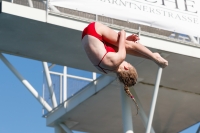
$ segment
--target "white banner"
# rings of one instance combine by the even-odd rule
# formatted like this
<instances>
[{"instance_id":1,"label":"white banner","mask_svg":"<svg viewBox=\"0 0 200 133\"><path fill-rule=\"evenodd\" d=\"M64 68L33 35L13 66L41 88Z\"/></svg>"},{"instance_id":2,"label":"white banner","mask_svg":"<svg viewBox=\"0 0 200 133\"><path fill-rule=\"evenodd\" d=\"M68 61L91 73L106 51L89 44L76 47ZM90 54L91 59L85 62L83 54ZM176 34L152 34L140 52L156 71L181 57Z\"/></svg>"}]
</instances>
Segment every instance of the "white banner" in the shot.
<instances>
[{"instance_id":1,"label":"white banner","mask_svg":"<svg viewBox=\"0 0 200 133\"><path fill-rule=\"evenodd\" d=\"M52 5L63 7L76 10L104 16L113 18L126 21L142 24L175 32L181 33L198 37L200 34L200 0L51 0L50 3Z\"/></svg>"}]
</instances>

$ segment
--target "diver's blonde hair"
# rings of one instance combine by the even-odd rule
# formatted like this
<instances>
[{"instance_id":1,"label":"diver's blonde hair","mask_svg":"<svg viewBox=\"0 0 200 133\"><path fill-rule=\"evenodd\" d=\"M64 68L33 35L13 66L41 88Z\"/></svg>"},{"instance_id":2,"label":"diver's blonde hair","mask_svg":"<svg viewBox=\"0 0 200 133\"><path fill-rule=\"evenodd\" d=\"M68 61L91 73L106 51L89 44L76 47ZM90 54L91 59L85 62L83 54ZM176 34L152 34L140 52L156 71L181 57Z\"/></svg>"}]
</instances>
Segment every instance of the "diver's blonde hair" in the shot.
<instances>
[{"instance_id":1,"label":"diver's blonde hair","mask_svg":"<svg viewBox=\"0 0 200 133\"><path fill-rule=\"evenodd\" d=\"M127 70L117 72L117 76L120 82L122 82L124 85L124 90L129 97L133 100L137 107L137 115L138 113L138 109L139 109L136 101L129 89L129 87L134 86L137 82L138 75L136 70L133 66L131 67Z\"/></svg>"}]
</instances>

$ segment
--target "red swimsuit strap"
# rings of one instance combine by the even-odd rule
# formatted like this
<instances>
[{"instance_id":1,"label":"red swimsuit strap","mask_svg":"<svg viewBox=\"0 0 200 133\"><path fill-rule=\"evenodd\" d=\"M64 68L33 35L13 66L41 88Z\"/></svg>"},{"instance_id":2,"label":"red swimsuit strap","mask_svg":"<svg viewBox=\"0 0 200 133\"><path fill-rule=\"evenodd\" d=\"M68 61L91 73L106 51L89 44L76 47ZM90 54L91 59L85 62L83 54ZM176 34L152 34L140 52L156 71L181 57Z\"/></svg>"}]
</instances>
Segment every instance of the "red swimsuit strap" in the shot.
<instances>
[{"instance_id":1,"label":"red swimsuit strap","mask_svg":"<svg viewBox=\"0 0 200 133\"><path fill-rule=\"evenodd\" d=\"M94 65L97 66L100 68L101 68L102 71L107 74L108 73L104 70L112 71L114 70L107 69L100 66L101 63L104 58L108 52L109 51L107 51L102 58L98 64L99 65Z\"/></svg>"},{"instance_id":2,"label":"red swimsuit strap","mask_svg":"<svg viewBox=\"0 0 200 133\"><path fill-rule=\"evenodd\" d=\"M108 52L106 52L100 61L97 66L99 66L104 58Z\"/></svg>"},{"instance_id":3,"label":"red swimsuit strap","mask_svg":"<svg viewBox=\"0 0 200 133\"><path fill-rule=\"evenodd\" d=\"M98 64L98 65L95 66L99 66L97 67L101 68L102 71L107 74L108 73L104 70L105 69L100 66L100 65L102 61L108 52L106 52Z\"/></svg>"}]
</instances>

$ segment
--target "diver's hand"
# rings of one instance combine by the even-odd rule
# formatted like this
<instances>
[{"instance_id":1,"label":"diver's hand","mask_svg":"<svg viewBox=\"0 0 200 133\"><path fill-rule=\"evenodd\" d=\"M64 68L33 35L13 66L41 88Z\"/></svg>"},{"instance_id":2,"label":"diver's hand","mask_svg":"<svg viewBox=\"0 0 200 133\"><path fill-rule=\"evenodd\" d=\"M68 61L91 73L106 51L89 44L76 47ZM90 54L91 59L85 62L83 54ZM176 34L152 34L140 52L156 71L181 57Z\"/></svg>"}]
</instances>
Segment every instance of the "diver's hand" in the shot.
<instances>
[{"instance_id":1,"label":"diver's hand","mask_svg":"<svg viewBox=\"0 0 200 133\"><path fill-rule=\"evenodd\" d=\"M137 43L140 39L138 35L134 34L131 35L126 38L126 40L136 42Z\"/></svg>"}]
</instances>

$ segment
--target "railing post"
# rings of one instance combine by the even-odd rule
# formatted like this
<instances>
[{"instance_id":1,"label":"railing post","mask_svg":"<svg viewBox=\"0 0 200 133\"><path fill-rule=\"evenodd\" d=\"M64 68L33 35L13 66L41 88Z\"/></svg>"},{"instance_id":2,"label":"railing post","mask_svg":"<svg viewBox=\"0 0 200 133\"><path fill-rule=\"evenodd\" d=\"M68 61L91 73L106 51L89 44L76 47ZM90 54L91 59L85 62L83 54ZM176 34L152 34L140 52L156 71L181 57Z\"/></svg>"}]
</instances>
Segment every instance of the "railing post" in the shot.
<instances>
[{"instance_id":1,"label":"railing post","mask_svg":"<svg viewBox=\"0 0 200 133\"><path fill-rule=\"evenodd\" d=\"M194 44L198 44L199 43L198 38L198 36L196 41L196 38L192 35L188 35L191 40L191 42L196 43Z\"/></svg>"},{"instance_id":2,"label":"railing post","mask_svg":"<svg viewBox=\"0 0 200 133\"><path fill-rule=\"evenodd\" d=\"M28 0L29 5L32 9L33 8L33 4L32 0Z\"/></svg>"},{"instance_id":3,"label":"railing post","mask_svg":"<svg viewBox=\"0 0 200 133\"><path fill-rule=\"evenodd\" d=\"M49 90L51 96L51 100L54 108L57 107L57 103L56 96L55 95L53 86L50 74L47 62L43 62L43 65L44 69L47 82Z\"/></svg>"},{"instance_id":4,"label":"railing post","mask_svg":"<svg viewBox=\"0 0 200 133\"><path fill-rule=\"evenodd\" d=\"M159 67L157 75L157 79L156 80L154 92L152 101L151 106L149 117L148 124L147 126L146 133L150 133L150 130L152 126L152 124L155 108L156 102L159 88L161 77L163 68Z\"/></svg>"},{"instance_id":5,"label":"railing post","mask_svg":"<svg viewBox=\"0 0 200 133\"><path fill-rule=\"evenodd\" d=\"M92 73L93 75L93 80L96 80L97 76L98 75L94 72ZM95 84L96 84L96 83L95 82Z\"/></svg>"},{"instance_id":6,"label":"railing post","mask_svg":"<svg viewBox=\"0 0 200 133\"><path fill-rule=\"evenodd\" d=\"M98 75L94 72L92 73L93 75L93 79L95 88L95 92L97 92L97 86L96 85L97 81L95 81L97 76L95 75Z\"/></svg>"},{"instance_id":7,"label":"railing post","mask_svg":"<svg viewBox=\"0 0 200 133\"><path fill-rule=\"evenodd\" d=\"M67 68L68 67L64 66L63 71L63 101L66 101L67 99Z\"/></svg>"},{"instance_id":8,"label":"railing post","mask_svg":"<svg viewBox=\"0 0 200 133\"><path fill-rule=\"evenodd\" d=\"M139 38L141 35L141 27L139 25L138 31L139 29L138 34Z\"/></svg>"},{"instance_id":9,"label":"railing post","mask_svg":"<svg viewBox=\"0 0 200 133\"><path fill-rule=\"evenodd\" d=\"M63 80L61 74L60 77L60 105L63 101Z\"/></svg>"},{"instance_id":10,"label":"railing post","mask_svg":"<svg viewBox=\"0 0 200 133\"><path fill-rule=\"evenodd\" d=\"M0 13L2 13L2 0L0 0Z\"/></svg>"},{"instance_id":11,"label":"railing post","mask_svg":"<svg viewBox=\"0 0 200 133\"><path fill-rule=\"evenodd\" d=\"M48 0L46 0L46 22L48 22L48 9L49 7L48 2L49 4Z\"/></svg>"},{"instance_id":12,"label":"railing post","mask_svg":"<svg viewBox=\"0 0 200 133\"><path fill-rule=\"evenodd\" d=\"M96 21L98 21L98 15L96 13Z\"/></svg>"}]
</instances>

